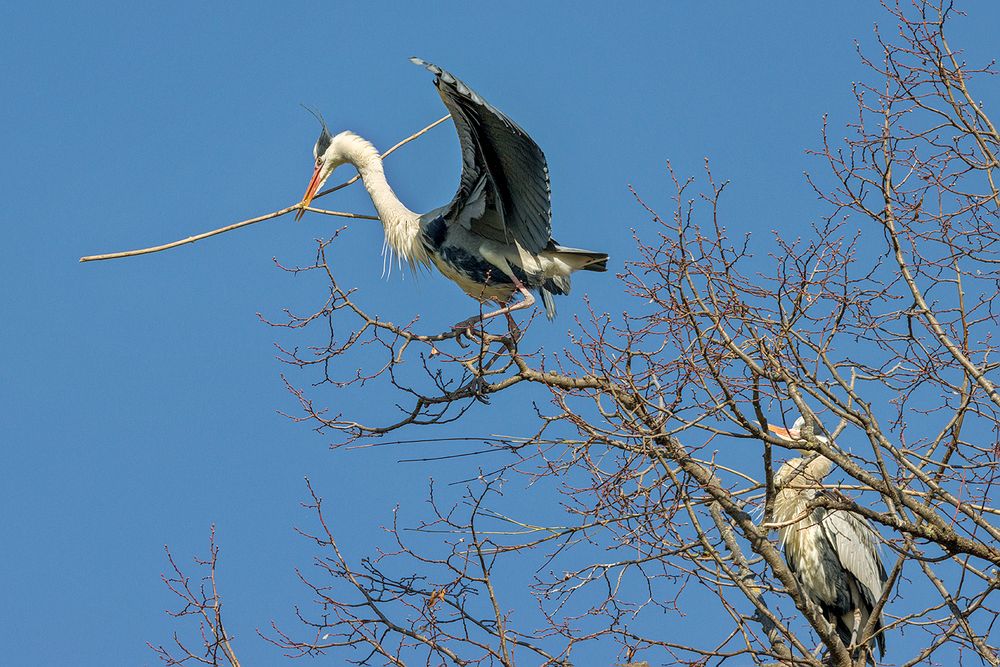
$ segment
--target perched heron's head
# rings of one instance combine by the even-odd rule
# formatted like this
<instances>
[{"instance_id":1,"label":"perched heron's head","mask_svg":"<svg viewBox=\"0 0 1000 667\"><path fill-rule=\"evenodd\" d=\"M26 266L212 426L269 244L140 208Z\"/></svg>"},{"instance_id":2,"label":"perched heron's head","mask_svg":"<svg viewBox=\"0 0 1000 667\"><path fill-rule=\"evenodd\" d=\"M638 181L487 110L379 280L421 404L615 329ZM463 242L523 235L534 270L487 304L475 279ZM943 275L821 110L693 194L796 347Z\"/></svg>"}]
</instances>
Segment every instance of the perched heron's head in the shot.
<instances>
[{"instance_id":1,"label":"perched heron's head","mask_svg":"<svg viewBox=\"0 0 1000 667\"><path fill-rule=\"evenodd\" d=\"M768 423L768 430L789 442L800 441L804 439L801 433L802 428L805 426L805 419L800 416L793 424L790 429L788 429ZM817 433L813 436L821 442L828 443L828 437Z\"/></svg>"},{"instance_id":2,"label":"perched heron's head","mask_svg":"<svg viewBox=\"0 0 1000 667\"><path fill-rule=\"evenodd\" d=\"M315 165L312 177L302 200L302 206L296 214L295 220L300 219L313 198L337 167L345 163L344 152L340 140L347 132L332 136L322 116L313 112L321 122L321 132L314 146L313 151Z\"/></svg>"},{"instance_id":3,"label":"perched heron's head","mask_svg":"<svg viewBox=\"0 0 1000 667\"><path fill-rule=\"evenodd\" d=\"M801 511L801 504L811 496L795 486L803 484L814 485L820 483L829 474L832 464L831 460L813 450L800 448L807 443L807 437L802 431L806 424L805 418L799 417L789 429L768 424L768 430L777 435L783 440L794 445L803 456L790 459L783 464L774 475L774 485L778 492L775 502L775 516L778 521L785 521ZM830 439L818 433L822 428L818 423L814 423L810 440L828 443Z\"/></svg>"},{"instance_id":4,"label":"perched heron's head","mask_svg":"<svg viewBox=\"0 0 1000 667\"><path fill-rule=\"evenodd\" d=\"M805 423L804 417L799 417L793 424L791 428L789 429L772 424L768 424L768 430L782 438L782 439L791 441L799 439L801 430Z\"/></svg>"}]
</instances>

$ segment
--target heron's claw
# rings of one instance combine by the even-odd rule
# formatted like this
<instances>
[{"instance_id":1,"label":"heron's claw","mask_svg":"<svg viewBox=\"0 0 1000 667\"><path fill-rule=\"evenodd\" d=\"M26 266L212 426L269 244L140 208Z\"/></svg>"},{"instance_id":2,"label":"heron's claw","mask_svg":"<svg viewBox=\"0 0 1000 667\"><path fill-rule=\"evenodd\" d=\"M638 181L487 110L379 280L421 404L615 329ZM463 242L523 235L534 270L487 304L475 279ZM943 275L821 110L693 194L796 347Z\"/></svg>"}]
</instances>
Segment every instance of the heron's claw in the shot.
<instances>
[{"instance_id":1,"label":"heron's claw","mask_svg":"<svg viewBox=\"0 0 1000 667\"><path fill-rule=\"evenodd\" d=\"M472 338L472 332L471 327L466 327L459 324L452 327L452 329L455 335L455 340L463 349L467 347L467 343L463 342L463 336L468 338L471 342Z\"/></svg>"},{"instance_id":2,"label":"heron's claw","mask_svg":"<svg viewBox=\"0 0 1000 667\"><path fill-rule=\"evenodd\" d=\"M475 377L470 384L474 391L473 396L476 400L486 405L490 404L487 391L485 391L486 383L481 377Z\"/></svg>"},{"instance_id":3,"label":"heron's claw","mask_svg":"<svg viewBox=\"0 0 1000 667\"><path fill-rule=\"evenodd\" d=\"M457 324L452 327L452 330L456 332L456 340L463 349L466 346L461 339L463 335L472 340L473 338L473 325L480 319L477 317L472 317Z\"/></svg>"}]
</instances>

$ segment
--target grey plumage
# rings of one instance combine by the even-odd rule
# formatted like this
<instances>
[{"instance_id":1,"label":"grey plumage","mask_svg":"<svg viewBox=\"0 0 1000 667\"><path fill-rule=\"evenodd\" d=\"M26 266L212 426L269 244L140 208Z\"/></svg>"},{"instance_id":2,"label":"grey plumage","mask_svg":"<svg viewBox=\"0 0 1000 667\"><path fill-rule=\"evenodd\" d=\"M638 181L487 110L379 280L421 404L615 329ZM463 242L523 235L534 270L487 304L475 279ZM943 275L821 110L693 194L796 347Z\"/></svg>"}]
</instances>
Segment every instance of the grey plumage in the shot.
<instances>
[{"instance_id":1,"label":"grey plumage","mask_svg":"<svg viewBox=\"0 0 1000 667\"><path fill-rule=\"evenodd\" d=\"M804 452L809 457L791 459L781 466L775 476L774 522L779 526L780 538L788 565L796 574L802 591L821 609L846 646L859 643L858 628L867 624L887 582L887 575L879 553L879 539L872 525L863 517L854 512L817 507L807 512L808 504L819 495L829 493L820 486L832 469L832 461L821 455ZM800 418L789 430L770 425L769 429L787 440L798 440L804 420ZM880 657L885 651L885 639L882 631L882 620L880 616L872 621L871 632L875 635ZM825 436L814 436L825 443Z\"/></svg>"},{"instance_id":2,"label":"grey plumage","mask_svg":"<svg viewBox=\"0 0 1000 667\"><path fill-rule=\"evenodd\" d=\"M844 579L837 589L842 593L834 604L828 604L836 617L835 626L846 646L852 641L852 628L843 621L844 616L857 609L865 621L869 617L887 582L887 575L880 557L878 539L869 521L852 512L817 508L813 513L813 520L820 526L828 546L827 557L835 557L841 568L839 575ZM880 616L874 622L872 630L875 634L880 656L885 653L885 636L881 633L882 621ZM838 568L830 568L835 573Z\"/></svg>"},{"instance_id":3,"label":"grey plumage","mask_svg":"<svg viewBox=\"0 0 1000 667\"><path fill-rule=\"evenodd\" d=\"M410 60L435 74L435 85L454 122L462 150L462 172L458 191L449 204L422 217L431 225L439 217L450 226L458 225L470 234L449 234L440 240L439 248L444 249L445 257L464 257L469 264L453 263L452 267L465 273L476 283L484 283L482 269L492 263L487 260L482 264L470 260L482 256L470 249L484 238L514 250L509 256L510 273L528 287L539 289L548 319L556 315L553 294L564 295L570 292L569 275L545 275L526 266L523 255L553 255L583 270L606 271L607 254L559 246L551 237L550 183L546 159L540 148L522 128L453 75L437 66L417 58ZM497 284L512 284L501 267L496 267L487 278Z\"/></svg>"},{"instance_id":4,"label":"grey plumage","mask_svg":"<svg viewBox=\"0 0 1000 667\"><path fill-rule=\"evenodd\" d=\"M325 126L314 148L316 164L299 216L331 173L341 164L352 163L358 170L382 221L388 246L412 266L432 264L474 298L510 303L499 310L481 316L485 319L530 306L536 301L529 290L538 290L550 320L556 312L553 296L570 293L570 274L576 270L606 271L608 254L560 246L551 238L551 211L548 169L543 152L524 130L452 74L432 64L413 57L412 61L435 74L435 85L453 120L462 150L462 170L458 191L447 205L421 215L411 211L400 202L386 181L380 155L370 143L349 131L331 137ZM467 330L478 316L455 326ZM511 301L517 293L524 298L518 303Z\"/></svg>"}]
</instances>

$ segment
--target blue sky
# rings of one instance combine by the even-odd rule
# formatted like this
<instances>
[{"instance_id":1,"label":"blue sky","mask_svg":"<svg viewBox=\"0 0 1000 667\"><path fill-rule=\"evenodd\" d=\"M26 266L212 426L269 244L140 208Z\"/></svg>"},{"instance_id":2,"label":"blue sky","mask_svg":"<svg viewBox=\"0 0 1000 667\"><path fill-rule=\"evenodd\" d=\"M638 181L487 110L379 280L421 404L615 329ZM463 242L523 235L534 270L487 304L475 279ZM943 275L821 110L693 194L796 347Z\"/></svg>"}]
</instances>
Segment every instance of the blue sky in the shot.
<instances>
[{"instance_id":1,"label":"blue sky","mask_svg":"<svg viewBox=\"0 0 1000 667\"><path fill-rule=\"evenodd\" d=\"M823 214L801 173L822 168L803 153L818 145L821 116L829 113L835 137L852 115L851 82L863 75L852 40L868 40L880 13L873 3L642 3L634 7L586 3L343 3L178 5L7 3L1 8L0 79L6 254L0 268L4 297L0 505L4 508L0 574L0 631L5 665L156 664L144 642L166 642L173 627L161 611L173 603L159 580L165 542L182 558L204 551L210 524L217 523L227 614L244 664L275 664L279 654L253 635L273 619L289 621L294 604L309 600L293 573L313 552L291 529L309 521L299 506L306 474L337 514L337 530L352 554L370 553L397 504L412 520L421 517L429 477L445 482L466 477L477 463L411 464L397 459L434 452L431 446L330 452L327 439L276 414L295 407L280 380L273 342L280 336L256 318L319 302L324 286L277 271L271 257L290 263L309 261L315 240L342 223L310 214L298 225L288 217L159 255L81 266L78 256L166 242L297 202L309 179L316 122L299 104L320 108L333 129L353 129L384 148L445 113L428 74L406 61L413 54L447 67L530 132L546 152L552 177L555 234L561 243L611 252L613 270L632 254L631 231L647 219L626 188L631 183L656 207L668 205L667 158L682 174L697 173L708 156L717 175L731 179L728 225L766 240L772 229L795 230ZM337 275L376 309L395 319L421 313L428 326L441 327L472 314L475 304L440 276L382 280L378 224L357 221L334 249ZM459 172L455 133L445 124L393 158L387 172L400 197L414 210L430 210L451 198ZM621 289L610 273L580 275L555 324L537 321L529 333L539 345L558 350L586 293L599 311L622 309ZM952 33L980 56L994 41L1000 5L979 2ZM531 427L514 409L475 409L462 427L467 435ZM368 212L371 205L360 188L325 199L329 207ZM370 416L392 409L378 393L352 407Z\"/></svg>"}]
</instances>

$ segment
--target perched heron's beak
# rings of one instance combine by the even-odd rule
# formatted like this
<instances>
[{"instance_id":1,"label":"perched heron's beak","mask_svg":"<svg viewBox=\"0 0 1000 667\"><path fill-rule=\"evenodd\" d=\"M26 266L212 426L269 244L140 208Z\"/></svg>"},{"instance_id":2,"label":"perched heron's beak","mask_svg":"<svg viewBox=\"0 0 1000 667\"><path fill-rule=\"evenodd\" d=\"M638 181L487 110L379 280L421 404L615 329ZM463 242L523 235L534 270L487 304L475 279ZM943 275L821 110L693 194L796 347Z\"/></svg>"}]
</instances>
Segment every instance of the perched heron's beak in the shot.
<instances>
[{"instance_id":1,"label":"perched heron's beak","mask_svg":"<svg viewBox=\"0 0 1000 667\"><path fill-rule=\"evenodd\" d=\"M788 440L795 440L798 436L798 430L790 430L771 424L768 425L768 430L777 435Z\"/></svg>"},{"instance_id":2,"label":"perched heron's beak","mask_svg":"<svg viewBox=\"0 0 1000 667\"><path fill-rule=\"evenodd\" d=\"M315 167L313 174L306 191L302 199L301 208L296 212L295 219L297 221L301 219L305 212L305 208L308 207L320 186L322 182L321 176L323 169L322 163Z\"/></svg>"}]
</instances>

